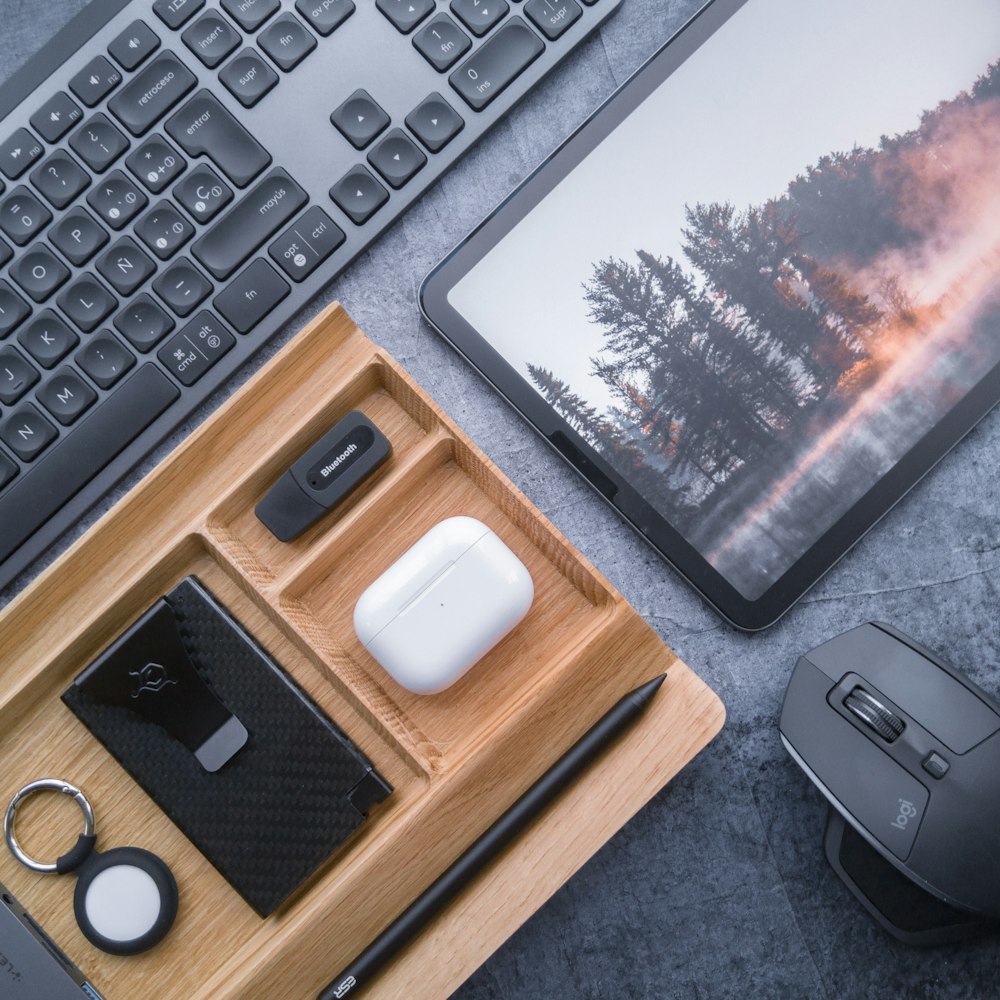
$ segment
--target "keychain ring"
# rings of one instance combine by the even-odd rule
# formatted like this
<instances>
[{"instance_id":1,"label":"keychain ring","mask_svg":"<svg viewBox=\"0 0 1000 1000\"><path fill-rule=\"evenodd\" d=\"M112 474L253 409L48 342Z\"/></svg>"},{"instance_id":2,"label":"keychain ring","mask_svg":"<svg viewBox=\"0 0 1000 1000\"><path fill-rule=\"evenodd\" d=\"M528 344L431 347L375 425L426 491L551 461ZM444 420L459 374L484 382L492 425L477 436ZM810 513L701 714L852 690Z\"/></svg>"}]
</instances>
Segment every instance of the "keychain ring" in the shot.
<instances>
[{"instance_id":1,"label":"keychain ring","mask_svg":"<svg viewBox=\"0 0 1000 1000\"><path fill-rule=\"evenodd\" d=\"M91 838L94 836L95 824L94 812L84 793L77 787L61 779L47 778L29 783L20 789L15 795L7 808L3 822L4 837L11 852L21 864L33 871L44 874L55 874L59 872L58 862L47 863L39 861L29 856L20 845L15 834L15 822L17 811L26 799L40 792L51 791L70 796L75 800L83 815L84 821L83 837Z\"/></svg>"}]
</instances>

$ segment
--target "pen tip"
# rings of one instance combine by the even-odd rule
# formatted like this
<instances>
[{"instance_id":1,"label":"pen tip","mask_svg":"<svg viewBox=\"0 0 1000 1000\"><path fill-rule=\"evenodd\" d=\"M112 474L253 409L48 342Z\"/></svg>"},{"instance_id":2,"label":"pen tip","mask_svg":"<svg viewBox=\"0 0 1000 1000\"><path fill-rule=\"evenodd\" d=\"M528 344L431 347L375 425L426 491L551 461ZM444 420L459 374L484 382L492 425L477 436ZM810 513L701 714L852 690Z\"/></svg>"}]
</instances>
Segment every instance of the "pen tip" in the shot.
<instances>
[{"instance_id":1,"label":"pen tip","mask_svg":"<svg viewBox=\"0 0 1000 1000\"><path fill-rule=\"evenodd\" d=\"M651 700L667 678L667 674L665 673L656 677L642 685L633 691L632 694L640 703L644 704Z\"/></svg>"}]
</instances>

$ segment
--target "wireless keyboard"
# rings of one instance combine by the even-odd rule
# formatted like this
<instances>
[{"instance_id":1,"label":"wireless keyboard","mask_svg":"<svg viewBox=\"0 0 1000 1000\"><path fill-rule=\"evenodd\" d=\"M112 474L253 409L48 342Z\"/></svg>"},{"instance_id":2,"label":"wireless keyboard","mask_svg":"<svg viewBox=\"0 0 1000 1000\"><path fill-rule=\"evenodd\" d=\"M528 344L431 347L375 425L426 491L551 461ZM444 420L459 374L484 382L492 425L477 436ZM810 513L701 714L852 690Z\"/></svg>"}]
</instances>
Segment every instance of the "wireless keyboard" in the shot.
<instances>
[{"instance_id":1,"label":"wireless keyboard","mask_svg":"<svg viewBox=\"0 0 1000 1000\"><path fill-rule=\"evenodd\" d=\"M504 113L620 5L619 0L234 0L95 0L0 90L0 590L146 455L396 219Z\"/></svg>"}]
</instances>

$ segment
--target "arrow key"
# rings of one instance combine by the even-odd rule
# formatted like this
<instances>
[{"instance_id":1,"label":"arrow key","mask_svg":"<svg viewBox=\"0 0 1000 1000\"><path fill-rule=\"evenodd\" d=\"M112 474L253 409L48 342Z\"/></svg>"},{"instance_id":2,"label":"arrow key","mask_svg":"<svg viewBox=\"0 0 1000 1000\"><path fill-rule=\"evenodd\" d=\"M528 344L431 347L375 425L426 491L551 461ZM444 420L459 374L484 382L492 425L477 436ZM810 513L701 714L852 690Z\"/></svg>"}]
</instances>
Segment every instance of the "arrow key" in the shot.
<instances>
[{"instance_id":1,"label":"arrow key","mask_svg":"<svg viewBox=\"0 0 1000 1000\"><path fill-rule=\"evenodd\" d=\"M369 145L390 123L390 117L373 99L367 91L359 88L346 101L331 114L331 121L352 145L359 150Z\"/></svg>"},{"instance_id":2,"label":"arrow key","mask_svg":"<svg viewBox=\"0 0 1000 1000\"><path fill-rule=\"evenodd\" d=\"M493 28L509 11L509 6L506 0L451 0L451 11L477 36L483 36Z\"/></svg>"},{"instance_id":3,"label":"arrow key","mask_svg":"<svg viewBox=\"0 0 1000 1000\"><path fill-rule=\"evenodd\" d=\"M15 179L25 172L43 153L42 144L32 136L26 128L18 128L0 147L0 171L10 179Z\"/></svg>"},{"instance_id":4,"label":"arrow key","mask_svg":"<svg viewBox=\"0 0 1000 1000\"><path fill-rule=\"evenodd\" d=\"M405 118L405 123L430 152L436 153L446 146L464 127L464 121L439 93L433 93Z\"/></svg>"},{"instance_id":5,"label":"arrow key","mask_svg":"<svg viewBox=\"0 0 1000 1000\"><path fill-rule=\"evenodd\" d=\"M55 143L73 127L82 117L82 110L65 92L60 91L47 101L29 121L32 126L48 143Z\"/></svg>"},{"instance_id":6,"label":"arrow key","mask_svg":"<svg viewBox=\"0 0 1000 1000\"><path fill-rule=\"evenodd\" d=\"M372 150L368 157L369 161L393 188L401 188L428 162L426 157L401 129L394 129Z\"/></svg>"},{"instance_id":7,"label":"arrow key","mask_svg":"<svg viewBox=\"0 0 1000 1000\"><path fill-rule=\"evenodd\" d=\"M358 225L362 225L383 205L389 200L389 194L385 189L364 166L357 166L350 171L336 184L330 189L330 198Z\"/></svg>"}]
</instances>

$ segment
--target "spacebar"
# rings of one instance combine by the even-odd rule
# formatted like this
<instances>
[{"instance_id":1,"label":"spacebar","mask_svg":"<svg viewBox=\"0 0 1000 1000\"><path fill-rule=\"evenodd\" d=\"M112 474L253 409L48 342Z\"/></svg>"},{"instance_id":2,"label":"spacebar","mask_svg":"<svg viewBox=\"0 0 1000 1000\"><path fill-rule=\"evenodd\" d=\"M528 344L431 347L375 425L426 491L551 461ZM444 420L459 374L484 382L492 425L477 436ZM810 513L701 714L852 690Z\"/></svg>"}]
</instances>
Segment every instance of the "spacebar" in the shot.
<instances>
[{"instance_id":1,"label":"spacebar","mask_svg":"<svg viewBox=\"0 0 1000 1000\"><path fill-rule=\"evenodd\" d=\"M140 369L70 431L68 435L33 466L26 476L0 498L0 562L6 559L110 462L179 396L179 391L165 374L148 363Z\"/></svg>"}]
</instances>

